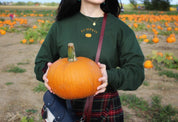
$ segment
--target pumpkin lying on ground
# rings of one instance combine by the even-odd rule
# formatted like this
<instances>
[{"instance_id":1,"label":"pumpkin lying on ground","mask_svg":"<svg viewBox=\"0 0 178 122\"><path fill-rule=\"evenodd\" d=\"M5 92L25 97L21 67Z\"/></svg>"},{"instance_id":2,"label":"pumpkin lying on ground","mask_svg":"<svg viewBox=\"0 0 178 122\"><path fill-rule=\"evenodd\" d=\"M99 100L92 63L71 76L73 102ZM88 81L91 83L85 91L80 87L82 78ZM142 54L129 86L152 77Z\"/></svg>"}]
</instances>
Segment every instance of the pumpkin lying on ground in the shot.
<instances>
[{"instance_id":1,"label":"pumpkin lying on ground","mask_svg":"<svg viewBox=\"0 0 178 122\"><path fill-rule=\"evenodd\" d=\"M161 52L157 52L157 56L163 57L163 53Z\"/></svg>"},{"instance_id":2,"label":"pumpkin lying on ground","mask_svg":"<svg viewBox=\"0 0 178 122\"><path fill-rule=\"evenodd\" d=\"M102 83L97 80L102 76L102 75L100 70L98 66L95 62L88 58L82 57L77 57L76 59L75 54L74 47L72 43L69 43L68 46L68 58L63 58L58 60L52 64L49 68L47 76L48 80L48 84L51 88L54 93L60 97L66 99L78 99L83 98L94 95L96 93L97 89L97 87Z\"/></svg>"},{"instance_id":3,"label":"pumpkin lying on ground","mask_svg":"<svg viewBox=\"0 0 178 122\"><path fill-rule=\"evenodd\" d=\"M151 40L155 43L158 43L159 42L159 38L156 36Z\"/></svg>"},{"instance_id":4,"label":"pumpkin lying on ground","mask_svg":"<svg viewBox=\"0 0 178 122\"><path fill-rule=\"evenodd\" d=\"M146 60L144 63L144 67L149 69L152 68L153 68L153 64L151 60Z\"/></svg>"},{"instance_id":5,"label":"pumpkin lying on ground","mask_svg":"<svg viewBox=\"0 0 178 122\"><path fill-rule=\"evenodd\" d=\"M0 28L0 33L1 35L5 35L6 33L6 31L1 29Z\"/></svg>"},{"instance_id":6,"label":"pumpkin lying on ground","mask_svg":"<svg viewBox=\"0 0 178 122\"><path fill-rule=\"evenodd\" d=\"M175 34L170 34L170 36L166 38L168 39L166 40L168 43L172 43L176 41Z\"/></svg>"}]
</instances>

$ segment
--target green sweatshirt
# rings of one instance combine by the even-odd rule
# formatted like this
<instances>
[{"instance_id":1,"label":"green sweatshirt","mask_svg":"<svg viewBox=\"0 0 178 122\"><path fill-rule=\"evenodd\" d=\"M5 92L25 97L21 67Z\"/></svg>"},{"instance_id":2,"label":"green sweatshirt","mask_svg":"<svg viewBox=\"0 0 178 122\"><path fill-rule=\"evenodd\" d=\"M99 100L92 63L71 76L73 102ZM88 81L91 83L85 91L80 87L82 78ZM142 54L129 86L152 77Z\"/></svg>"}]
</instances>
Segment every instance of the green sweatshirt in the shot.
<instances>
[{"instance_id":1,"label":"green sweatshirt","mask_svg":"<svg viewBox=\"0 0 178 122\"><path fill-rule=\"evenodd\" d=\"M124 23L119 19L115 17L111 14L108 14L105 30L102 48L99 62L105 64L106 66L108 77L108 85L107 89L111 88L117 90L135 90L140 86L144 79L144 69L143 65L144 57L140 47L135 36L134 32ZM95 60L99 39L100 33L103 17L95 18L88 17L80 13L78 13L73 16L53 23L47 35L45 40L40 49L36 57L35 64L35 68L36 78L41 81L43 81L42 79L43 73L44 75L43 69L48 62L53 62L60 58L67 57L68 53L67 46L69 42L73 42L75 46L76 55L77 57L81 56L91 58L89 59ZM93 26L93 21L95 21L97 25Z\"/></svg>"}]
</instances>

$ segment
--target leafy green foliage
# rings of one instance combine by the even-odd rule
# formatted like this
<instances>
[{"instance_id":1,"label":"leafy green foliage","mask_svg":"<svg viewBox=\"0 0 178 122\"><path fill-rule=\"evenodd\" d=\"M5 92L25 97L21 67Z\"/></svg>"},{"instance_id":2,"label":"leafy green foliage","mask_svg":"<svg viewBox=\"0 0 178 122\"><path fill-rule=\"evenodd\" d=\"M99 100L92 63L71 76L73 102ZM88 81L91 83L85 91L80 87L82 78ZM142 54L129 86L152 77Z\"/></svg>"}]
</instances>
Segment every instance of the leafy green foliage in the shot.
<instances>
[{"instance_id":1,"label":"leafy green foliage","mask_svg":"<svg viewBox=\"0 0 178 122\"><path fill-rule=\"evenodd\" d=\"M135 9L137 8L137 1L135 0L129 0L131 4L132 4Z\"/></svg>"},{"instance_id":2,"label":"leafy green foliage","mask_svg":"<svg viewBox=\"0 0 178 122\"><path fill-rule=\"evenodd\" d=\"M30 28L24 33L24 37L27 41L28 39L27 43L30 44L29 40L32 39L35 41L32 43L36 43L42 39L44 39L46 36L52 24L51 22L47 21L43 22L45 23L40 23L40 25L38 25L36 29L32 28Z\"/></svg>"},{"instance_id":3,"label":"leafy green foliage","mask_svg":"<svg viewBox=\"0 0 178 122\"><path fill-rule=\"evenodd\" d=\"M176 33L174 34L178 33L178 32L174 31L175 30L169 31L161 30L160 32L159 30L159 35L164 35L168 36L173 33Z\"/></svg>"},{"instance_id":4,"label":"leafy green foliage","mask_svg":"<svg viewBox=\"0 0 178 122\"><path fill-rule=\"evenodd\" d=\"M149 10L161 10L168 11L170 6L170 0L150 0L152 1L148 0L144 0L144 4L146 9Z\"/></svg>"},{"instance_id":5,"label":"leafy green foliage","mask_svg":"<svg viewBox=\"0 0 178 122\"><path fill-rule=\"evenodd\" d=\"M139 23L137 28L136 28L132 26L131 28L135 31L137 32L142 30L146 30L147 28L145 24L140 23L140 25Z\"/></svg>"},{"instance_id":6,"label":"leafy green foliage","mask_svg":"<svg viewBox=\"0 0 178 122\"><path fill-rule=\"evenodd\" d=\"M168 68L173 69L178 69L178 59L174 56L172 55L174 54L168 53L163 54L163 56L158 55L157 52L158 51L154 51L152 52L153 56L151 57L148 56L148 58L154 61L154 63L158 64L160 67L162 65Z\"/></svg>"},{"instance_id":7,"label":"leafy green foliage","mask_svg":"<svg viewBox=\"0 0 178 122\"><path fill-rule=\"evenodd\" d=\"M147 58L152 60L154 65L155 69L159 71L160 72L158 72L160 76L165 75L168 77L173 78L175 78L177 82L178 78L178 73L176 73L172 71L165 69L166 68L170 69L174 69L178 70L178 59L170 53L166 53L160 56L157 51L153 51L152 54L154 54L150 57L149 55Z\"/></svg>"}]
</instances>

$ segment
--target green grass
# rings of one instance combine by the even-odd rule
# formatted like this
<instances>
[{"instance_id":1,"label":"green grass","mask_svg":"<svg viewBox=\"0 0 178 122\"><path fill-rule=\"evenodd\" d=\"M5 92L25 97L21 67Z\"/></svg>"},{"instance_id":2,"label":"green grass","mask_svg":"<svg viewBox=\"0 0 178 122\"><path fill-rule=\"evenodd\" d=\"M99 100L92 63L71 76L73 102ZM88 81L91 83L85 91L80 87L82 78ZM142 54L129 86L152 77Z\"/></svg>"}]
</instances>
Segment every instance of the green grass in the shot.
<instances>
[{"instance_id":1,"label":"green grass","mask_svg":"<svg viewBox=\"0 0 178 122\"><path fill-rule=\"evenodd\" d=\"M37 121L37 120L34 119L34 115L33 117L32 114L37 114L38 111L35 109L27 109L26 112L27 112L27 116L23 116L20 121L21 122L43 122L43 120L42 119ZM41 117L41 116L40 115L40 117Z\"/></svg>"},{"instance_id":2,"label":"green grass","mask_svg":"<svg viewBox=\"0 0 178 122\"><path fill-rule=\"evenodd\" d=\"M135 96L137 95L129 94L121 94L120 99L121 97L121 103L126 106L127 106L131 109L134 109L136 111L137 115L138 116L146 119L146 121L152 120L152 122L173 122L178 120L177 114L178 116L178 110L170 105L161 105L161 97L156 95L152 96L151 106L147 101L146 102L143 98L139 98Z\"/></svg>"},{"instance_id":3,"label":"green grass","mask_svg":"<svg viewBox=\"0 0 178 122\"><path fill-rule=\"evenodd\" d=\"M9 86L10 85L15 84L12 82L6 82L5 85Z\"/></svg>"},{"instance_id":4,"label":"green grass","mask_svg":"<svg viewBox=\"0 0 178 122\"><path fill-rule=\"evenodd\" d=\"M123 105L128 105L129 108L138 109L145 111L148 110L148 103L141 98L137 98L136 95L128 94L122 94L120 97Z\"/></svg>"},{"instance_id":5,"label":"green grass","mask_svg":"<svg viewBox=\"0 0 178 122\"><path fill-rule=\"evenodd\" d=\"M145 86L149 86L149 82L148 81L144 81L143 84Z\"/></svg>"},{"instance_id":6,"label":"green grass","mask_svg":"<svg viewBox=\"0 0 178 122\"><path fill-rule=\"evenodd\" d=\"M4 18L0 18L0 21L5 21L5 19Z\"/></svg>"},{"instance_id":7,"label":"green grass","mask_svg":"<svg viewBox=\"0 0 178 122\"><path fill-rule=\"evenodd\" d=\"M18 73L22 73L26 72L26 69L24 69L14 65L10 65L10 67L9 65L5 71L8 72Z\"/></svg>"},{"instance_id":8,"label":"green grass","mask_svg":"<svg viewBox=\"0 0 178 122\"><path fill-rule=\"evenodd\" d=\"M148 29L147 28L145 24L138 24L138 27L136 28L132 26L132 29L136 32L144 30Z\"/></svg>"},{"instance_id":9,"label":"green grass","mask_svg":"<svg viewBox=\"0 0 178 122\"><path fill-rule=\"evenodd\" d=\"M166 30L162 30L160 31L159 31L158 35L163 35L168 36L173 33L174 33L173 29L172 31L166 31L168 30L164 31Z\"/></svg>"},{"instance_id":10,"label":"green grass","mask_svg":"<svg viewBox=\"0 0 178 122\"><path fill-rule=\"evenodd\" d=\"M31 63L28 62L21 62L17 63L17 65L26 65Z\"/></svg>"},{"instance_id":11,"label":"green grass","mask_svg":"<svg viewBox=\"0 0 178 122\"><path fill-rule=\"evenodd\" d=\"M129 5L125 5L124 10L126 10L122 13L120 14L137 14L135 15L142 14L146 14L161 15L177 15L177 11L164 11L162 14L162 11L158 11L146 10L134 10L134 8L133 7Z\"/></svg>"},{"instance_id":12,"label":"green grass","mask_svg":"<svg viewBox=\"0 0 178 122\"><path fill-rule=\"evenodd\" d=\"M150 108L150 110L152 113L152 120L155 122L161 122L159 121L164 122L177 121L177 118L174 118L174 115L175 117L178 113L178 111L169 104L170 105L164 105L166 106L161 105L161 97L159 96L153 96L152 99L152 104Z\"/></svg>"},{"instance_id":13,"label":"green grass","mask_svg":"<svg viewBox=\"0 0 178 122\"><path fill-rule=\"evenodd\" d=\"M29 109L25 111L28 113L36 113L38 111L35 109Z\"/></svg>"},{"instance_id":14,"label":"green grass","mask_svg":"<svg viewBox=\"0 0 178 122\"><path fill-rule=\"evenodd\" d=\"M45 92L47 89L43 83L39 83L38 86L37 86L33 89L35 93L36 92Z\"/></svg>"},{"instance_id":15,"label":"green grass","mask_svg":"<svg viewBox=\"0 0 178 122\"><path fill-rule=\"evenodd\" d=\"M171 71L165 70L161 71L159 73L160 76L165 75L170 78L176 78L174 79L178 80L178 73L175 73Z\"/></svg>"},{"instance_id":16,"label":"green grass","mask_svg":"<svg viewBox=\"0 0 178 122\"><path fill-rule=\"evenodd\" d=\"M170 78L174 78L176 82L177 80L178 82L178 73L174 73L173 71L167 70L165 69L163 65L159 64L154 62L154 66L156 70L157 70L159 75L162 76L164 75Z\"/></svg>"},{"instance_id":17,"label":"green grass","mask_svg":"<svg viewBox=\"0 0 178 122\"><path fill-rule=\"evenodd\" d=\"M32 117L22 117L21 121L19 122L34 122L34 118Z\"/></svg>"}]
</instances>

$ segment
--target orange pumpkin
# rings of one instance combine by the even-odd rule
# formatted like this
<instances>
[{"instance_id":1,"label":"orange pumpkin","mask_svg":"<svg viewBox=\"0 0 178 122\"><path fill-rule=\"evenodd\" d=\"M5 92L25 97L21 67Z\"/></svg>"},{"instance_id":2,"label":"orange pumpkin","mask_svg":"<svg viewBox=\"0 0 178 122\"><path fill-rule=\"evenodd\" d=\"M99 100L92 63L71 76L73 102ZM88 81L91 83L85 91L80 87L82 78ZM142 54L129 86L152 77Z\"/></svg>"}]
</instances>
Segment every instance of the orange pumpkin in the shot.
<instances>
[{"instance_id":1,"label":"orange pumpkin","mask_svg":"<svg viewBox=\"0 0 178 122\"><path fill-rule=\"evenodd\" d=\"M30 39L29 42L32 43L34 42L34 39Z\"/></svg>"},{"instance_id":2,"label":"orange pumpkin","mask_svg":"<svg viewBox=\"0 0 178 122\"><path fill-rule=\"evenodd\" d=\"M0 30L1 35L5 35L6 33L6 31L4 30Z\"/></svg>"},{"instance_id":3,"label":"orange pumpkin","mask_svg":"<svg viewBox=\"0 0 178 122\"><path fill-rule=\"evenodd\" d=\"M144 33L142 36L143 39L146 39L147 37L146 33L145 35Z\"/></svg>"},{"instance_id":4,"label":"orange pumpkin","mask_svg":"<svg viewBox=\"0 0 178 122\"><path fill-rule=\"evenodd\" d=\"M173 28L169 27L168 26L167 31L171 31L172 29Z\"/></svg>"},{"instance_id":5,"label":"orange pumpkin","mask_svg":"<svg viewBox=\"0 0 178 122\"><path fill-rule=\"evenodd\" d=\"M147 28L150 28L150 25L147 25Z\"/></svg>"},{"instance_id":6,"label":"orange pumpkin","mask_svg":"<svg viewBox=\"0 0 178 122\"><path fill-rule=\"evenodd\" d=\"M154 34L157 35L158 35L158 31L154 31Z\"/></svg>"},{"instance_id":7,"label":"orange pumpkin","mask_svg":"<svg viewBox=\"0 0 178 122\"><path fill-rule=\"evenodd\" d=\"M163 57L163 53L161 52L157 52L157 56L159 56Z\"/></svg>"},{"instance_id":8,"label":"orange pumpkin","mask_svg":"<svg viewBox=\"0 0 178 122\"><path fill-rule=\"evenodd\" d=\"M170 33L170 37L175 37L175 34L173 32L171 35Z\"/></svg>"},{"instance_id":9,"label":"orange pumpkin","mask_svg":"<svg viewBox=\"0 0 178 122\"><path fill-rule=\"evenodd\" d=\"M54 93L60 97L64 99L78 99L87 97L95 94L97 90L97 87L101 84L98 80L102 75L100 70L98 66L95 62L88 58L82 57L75 57L75 53L73 43L69 43L68 46L68 58L63 58L58 60L52 64L49 68L47 76L48 80L48 84L51 88Z\"/></svg>"},{"instance_id":10,"label":"orange pumpkin","mask_svg":"<svg viewBox=\"0 0 178 122\"><path fill-rule=\"evenodd\" d=\"M155 28L157 26L154 24L153 23L152 28Z\"/></svg>"},{"instance_id":11,"label":"orange pumpkin","mask_svg":"<svg viewBox=\"0 0 178 122\"><path fill-rule=\"evenodd\" d=\"M136 28L139 26L137 25L139 24L135 23L132 25Z\"/></svg>"},{"instance_id":12,"label":"orange pumpkin","mask_svg":"<svg viewBox=\"0 0 178 122\"><path fill-rule=\"evenodd\" d=\"M154 43L158 43L159 42L159 38L155 36L152 40Z\"/></svg>"},{"instance_id":13,"label":"orange pumpkin","mask_svg":"<svg viewBox=\"0 0 178 122\"><path fill-rule=\"evenodd\" d=\"M35 25L34 24L32 28L35 29L38 27Z\"/></svg>"},{"instance_id":14,"label":"orange pumpkin","mask_svg":"<svg viewBox=\"0 0 178 122\"><path fill-rule=\"evenodd\" d=\"M152 68L153 68L153 64L151 60L146 60L144 63L144 67L149 69Z\"/></svg>"},{"instance_id":15,"label":"orange pumpkin","mask_svg":"<svg viewBox=\"0 0 178 122\"><path fill-rule=\"evenodd\" d=\"M170 36L166 38L168 39L166 40L168 43L172 43L176 41L175 34L170 34Z\"/></svg>"},{"instance_id":16,"label":"orange pumpkin","mask_svg":"<svg viewBox=\"0 0 178 122\"><path fill-rule=\"evenodd\" d=\"M23 44L27 43L27 41L28 40L24 39L21 41Z\"/></svg>"},{"instance_id":17,"label":"orange pumpkin","mask_svg":"<svg viewBox=\"0 0 178 122\"><path fill-rule=\"evenodd\" d=\"M172 37L168 37L166 41L169 43L170 43L174 42L172 41Z\"/></svg>"},{"instance_id":18,"label":"orange pumpkin","mask_svg":"<svg viewBox=\"0 0 178 122\"><path fill-rule=\"evenodd\" d=\"M40 44L43 44L44 40L43 38L41 41L40 39Z\"/></svg>"},{"instance_id":19,"label":"orange pumpkin","mask_svg":"<svg viewBox=\"0 0 178 122\"><path fill-rule=\"evenodd\" d=\"M159 29L163 28L159 25L156 27Z\"/></svg>"},{"instance_id":20,"label":"orange pumpkin","mask_svg":"<svg viewBox=\"0 0 178 122\"><path fill-rule=\"evenodd\" d=\"M173 60L173 56L166 56L166 59L171 60Z\"/></svg>"},{"instance_id":21,"label":"orange pumpkin","mask_svg":"<svg viewBox=\"0 0 178 122\"><path fill-rule=\"evenodd\" d=\"M147 43L149 42L149 39L144 39L143 41Z\"/></svg>"}]
</instances>

